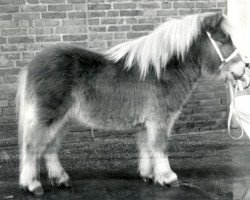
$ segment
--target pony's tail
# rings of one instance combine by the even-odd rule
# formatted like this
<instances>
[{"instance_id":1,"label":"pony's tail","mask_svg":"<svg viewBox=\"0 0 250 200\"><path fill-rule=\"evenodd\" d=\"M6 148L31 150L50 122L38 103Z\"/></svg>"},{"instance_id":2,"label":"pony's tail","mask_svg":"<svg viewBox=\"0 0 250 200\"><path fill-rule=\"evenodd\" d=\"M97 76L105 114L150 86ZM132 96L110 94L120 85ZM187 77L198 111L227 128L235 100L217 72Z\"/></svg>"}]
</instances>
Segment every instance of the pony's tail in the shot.
<instances>
[{"instance_id":1,"label":"pony's tail","mask_svg":"<svg viewBox=\"0 0 250 200\"><path fill-rule=\"evenodd\" d=\"M16 100L16 111L18 118L18 141L19 149L22 153L23 142L23 138L25 130L27 127L28 126L27 122L27 118L25 114L26 105L27 103L26 98L27 88L26 90L27 78L27 70L25 69L23 69L20 74L19 77L19 83L17 91Z\"/></svg>"}]
</instances>

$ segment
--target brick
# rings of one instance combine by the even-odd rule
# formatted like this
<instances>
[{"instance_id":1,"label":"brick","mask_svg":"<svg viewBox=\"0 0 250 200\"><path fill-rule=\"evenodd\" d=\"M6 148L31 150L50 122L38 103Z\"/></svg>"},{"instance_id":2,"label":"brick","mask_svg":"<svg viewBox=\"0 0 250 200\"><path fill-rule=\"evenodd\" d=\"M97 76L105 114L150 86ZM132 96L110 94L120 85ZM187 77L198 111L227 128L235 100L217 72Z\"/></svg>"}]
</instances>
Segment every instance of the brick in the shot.
<instances>
[{"instance_id":1,"label":"brick","mask_svg":"<svg viewBox=\"0 0 250 200\"><path fill-rule=\"evenodd\" d=\"M103 49L107 47L106 44L106 42L102 41L97 41L99 42L93 41L95 42L92 41L90 42L89 43L89 48L92 49L97 49L98 48Z\"/></svg>"},{"instance_id":2,"label":"brick","mask_svg":"<svg viewBox=\"0 0 250 200\"><path fill-rule=\"evenodd\" d=\"M48 11L68 11L73 10L73 5L48 5Z\"/></svg>"},{"instance_id":3,"label":"brick","mask_svg":"<svg viewBox=\"0 0 250 200\"><path fill-rule=\"evenodd\" d=\"M9 37L8 40L9 44L22 43L33 43L34 41L34 37L30 36L23 36L21 37Z\"/></svg>"},{"instance_id":4,"label":"brick","mask_svg":"<svg viewBox=\"0 0 250 200\"><path fill-rule=\"evenodd\" d=\"M39 0L26 0L26 3L29 4L39 4Z\"/></svg>"},{"instance_id":5,"label":"brick","mask_svg":"<svg viewBox=\"0 0 250 200\"><path fill-rule=\"evenodd\" d=\"M7 107L8 105L8 100L0 100L0 107L2 108L3 107Z\"/></svg>"},{"instance_id":6,"label":"brick","mask_svg":"<svg viewBox=\"0 0 250 200\"><path fill-rule=\"evenodd\" d=\"M161 24L161 19L160 18L152 17L145 17L138 19L138 23L141 23L139 24L144 23L150 23L157 24Z\"/></svg>"},{"instance_id":7,"label":"brick","mask_svg":"<svg viewBox=\"0 0 250 200\"><path fill-rule=\"evenodd\" d=\"M2 29L1 32L2 36L16 36L27 35L27 29L19 28L15 28L17 29Z\"/></svg>"},{"instance_id":8,"label":"brick","mask_svg":"<svg viewBox=\"0 0 250 200\"><path fill-rule=\"evenodd\" d=\"M105 19L101 19L101 24L123 24L125 20L124 18L103 18Z\"/></svg>"},{"instance_id":9,"label":"brick","mask_svg":"<svg viewBox=\"0 0 250 200\"><path fill-rule=\"evenodd\" d=\"M9 5L16 4L25 4L25 0L0 0L0 5L4 5L9 4Z\"/></svg>"},{"instance_id":10,"label":"brick","mask_svg":"<svg viewBox=\"0 0 250 200\"><path fill-rule=\"evenodd\" d=\"M188 15L197 13L201 12L197 9L179 9L179 15Z\"/></svg>"},{"instance_id":11,"label":"brick","mask_svg":"<svg viewBox=\"0 0 250 200\"><path fill-rule=\"evenodd\" d=\"M106 12L104 11L91 11L93 12L88 12L88 16L91 17L106 17Z\"/></svg>"},{"instance_id":12,"label":"brick","mask_svg":"<svg viewBox=\"0 0 250 200\"><path fill-rule=\"evenodd\" d=\"M44 5L22 5L20 6L21 12L42 12L46 11L46 6Z\"/></svg>"},{"instance_id":13,"label":"brick","mask_svg":"<svg viewBox=\"0 0 250 200\"><path fill-rule=\"evenodd\" d=\"M226 1L224 2L217 2L217 7L222 8L226 8L227 6L227 2Z\"/></svg>"},{"instance_id":14,"label":"brick","mask_svg":"<svg viewBox=\"0 0 250 200\"><path fill-rule=\"evenodd\" d=\"M120 12L120 16L142 16L143 15L143 11L141 10L121 10Z\"/></svg>"},{"instance_id":15,"label":"brick","mask_svg":"<svg viewBox=\"0 0 250 200\"><path fill-rule=\"evenodd\" d=\"M64 35L63 37L63 41L80 41L87 40L87 35Z\"/></svg>"},{"instance_id":16,"label":"brick","mask_svg":"<svg viewBox=\"0 0 250 200\"><path fill-rule=\"evenodd\" d=\"M15 52L10 52L12 53L8 53L0 54L0 58L2 59L11 60L15 60L20 58L20 53L18 52L19 53Z\"/></svg>"},{"instance_id":17,"label":"brick","mask_svg":"<svg viewBox=\"0 0 250 200\"><path fill-rule=\"evenodd\" d=\"M90 32L106 32L106 26L90 26L89 29Z\"/></svg>"},{"instance_id":18,"label":"brick","mask_svg":"<svg viewBox=\"0 0 250 200\"><path fill-rule=\"evenodd\" d=\"M208 100L201 100L200 103L201 106L212 106L221 105L221 99L210 99Z\"/></svg>"},{"instance_id":19,"label":"brick","mask_svg":"<svg viewBox=\"0 0 250 200\"><path fill-rule=\"evenodd\" d=\"M8 28L17 28L19 24L17 21L0 21L0 25L1 29Z\"/></svg>"},{"instance_id":20,"label":"brick","mask_svg":"<svg viewBox=\"0 0 250 200\"><path fill-rule=\"evenodd\" d=\"M87 9L87 4L73 4L73 9L76 11L86 11Z\"/></svg>"},{"instance_id":21,"label":"brick","mask_svg":"<svg viewBox=\"0 0 250 200\"><path fill-rule=\"evenodd\" d=\"M0 44L6 44L6 40L7 41L5 37L0 37Z\"/></svg>"},{"instance_id":22,"label":"brick","mask_svg":"<svg viewBox=\"0 0 250 200\"><path fill-rule=\"evenodd\" d=\"M5 6L0 6L0 13L8 13L12 12L10 13L14 12L18 12L19 10L19 6L14 5L8 6L10 5L3 5Z\"/></svg>"},{"instance_id":23,"label":"brick","mask_svg":"<svg viewBox=\"0 0 250 200\"><path fill-rule=\"evenodd\" d=\"M113 9L136 9L137 5L136 3L114 3L113 5Z\"/></svg>"},{"instance_id":24,"label":"brick","mask_svg":"<svg viewBox=\"0 0 250 200\"><path fill-rule=\"evenodd\" d=\"M97 33L99 34L95 33L97 34L89 34L89 39L90 41L103 40L112 40L113 39L113 35L109 34L104 34L106 33L102 34Z\"/></svg>"},{"instance_id":25,"label":"brick","mask_svg":"<svg viewBox=\"0 0 250 200\"><path fill-rule=\"evenodd\" d=\"M71 42L71 44L85 48L89 47L88 46L88 42L84 42L80 41L81 42Z\"/></svg>"},{"instance_id":26,"label":"brick","mask_svg":"<svg viewBox=\"0 0 250 200\"><path fill-rule=\"evenodd\" d=\"M172 8L172 3L170 2L162 2L161 7L163 9L168 9Z\"/></svg>"},{"instance_id":27,"label":"brick","mask_svg":"<svg viewBox=\"0 0 250 200\"><path fill-rule=\"evenodd\" d=\"M147 25L132 25L132 30L135 31L144 31L147 30L145 31L150 30L154 30L154 25L149 25L151 24Z\"/></svg>"},{"instance_id":28,"label":"brick","mask_svg":"<svg viewBox=\"0 0 250 200\"><path fill-rule=\"evenodd\" d=\"M48 4L46 3L50 4L54 4L57 3L55 4L61 3L65 3L65 0L40 0L41 3L44 3ZM68 0L68 1L69 1L70 0Z\"/></svg>"},{"instance_id":29,"label":"brick","mask_svg":"<svg viewBox=\"0 0 250 200\"><path fill-rule=\"evenodd\" d=\"M10 123L6 124L0 124L0 130L5 130L3 131L10 130L16 130L17 128L17 124L13 124Z\"/></svg>"},{"instance_id":30,"label":"brick","mask_svg":"<svg viewBox=\"0 0 250 200\"><path fill-rule=\"evenodd\" d=\"M195 4L197 8L209 8L216 7L216 2L196 2Z\"/></svg>"},{"instance_id":31,"label":"brick","mask_svg":"<svg viewBox=\"0 0 250 200\"><path fill-rule=\"evenodd\" d=\"M183 107L182 112L182 114L186 115L193 114L194 114L194 108L191 108Z\"/></svg>"},{"instance_id":32,"label":"brick","mask_svg":"<svg viewBox=\"0 0 250 200\"><path fill-rule=\"evenodd\" d=\"M173 16L178 15L178 11L176 10L157 10L156 13L157 16Z\"/></svg>"},{"instance_id":33,"label":"brick","mask_svg":"<svg viewBox=\"0 0 250 200\"><path fill-rule=\"evenodd\" d=\"M8 108L4 108L3 111L4 115L14 115L15 113L15 108L13 107L6 107Z\"/></svg>"},{"instance_id":34,"label":"brick","mask_svg":"<svg viewBox=\"0 0 250 200\"><path fill-rule=\"evenodd\" d=\"M29 32L29 34L39 35L52 34L54 33L54 28L48 27L44 27L40 28L30 28L28 32Z\"/></svg>"},{"instance_id":35,"label":"brick","mask_svg":"<svg viewBox=\"0 0 250 200\"><path fill-rule=\"evenodd\" d=\"M37 27L55 27L60 25L60 21L55 19L43 19L41 20L35 20L34 22L34 26Z\"/></svg>"},{"instance_id":36,"label":"brick","mask_svg":"<svg viewBox=\"0 0 250 200\"><path fill-rule=\"evenodd\" d=\"M145 9L144 12L144 16L147 17L155 17L156 13L156 10L154 9Z\"/></svg>"},{"instance_id":37,"label":"brick","mask_svg":"<svg viewBox=\"0 0 250 200\"><path fill-rule=\"evenodd\" d=\"M161 7L161 4L158 2L149 2L147 3L140 3L138 4L138 8L145 9L156 9Z\"/></svg>"},{"instance_id":38,"label":"brick","mask_svg":"<svg viewBox=\"0 0 250 200\"><path fill-rule=\"evenodd\" d=\"M62 22L62 26L82 26L86 25L86 19L63 19Z\"/></svg>"},{"instance_id":39,"label":"brick","mask_svg":"<svg viewBox=\"0 0 250 200\"><path fill-rule=\"evenodd\" d=\"M0 60L0 68L9 68L14 67L14 61L8 60Z\"/></svg>"},{"instance_id":40,"label":"brick","mask_svg":"<svg viewBox=\"0 0 250 200\"><path fill-rule=\"evenodd\" d=\"M10 75L18 75L20 72L20 68L3 68L5 69L0 69L0 72L1 76Z\"/></svg>"},{"instance_id":41,"label":"brick","mask_svg":"<svg viewBox=\"0 0 250 200\"><path fill-rule=\"evenodd\" d=\"M18 13L14 15L14 19L19 20L29 20L40 19L40 14L38 13Z\"/></svg>"},{"instance_id":42,"label":"brick","mask_svg":"<svg viewBox=\"0 0 250 200\"><path fill-rule=\"evenodd\" d=\"M99 25L100 23L100 22L99 18L95 18L93 19L88 19L88 25Z\"/></svg>"},{"instance_id":43,"label":"brick","mask_svg":"<svg viewBox=\"0 0 250 200\"><path fill-rule=\"evenodd\" d=\"M15 123L17 120L16 115L12 114L11 115L7 115L0 117L0 123ZM6 139L6 134L5 137L2 138ZM2 137L2 132L1 135ZM15 135L17 134L12 134ZM6 132L5 130L4 132ZM9 136L9 133L8 134Z\"/></svg>"},{"instance_id":44,"label":"brick","mask_svg":"<svg viewBox=\"0 0 250 200\"><path fill-rule=\"evenodd\" d=\"M111 40L113 41L109 41L107 42L108 48L110 48L117 45L122 43L126 41L124 40Z\"/></svg>"},{"instance_id":45,"label":"brick","mask_svg":"<svg viewBox=\"0 0 250 200\"><path fill-rule=\"evenodd\" d=\"M5 14L1 13L0 16L0 20L12 20L12 14Z\"/></svg>"},{"instance_id":46,"label":"brick","mask_svg":"<svg viewBox=\"0 0 250 200\"><path fill-rule=\"evenodd\" d=\"M110 26L108 27L108 31L113 32L129 31L131 30L131 27L128 25L121 25L119 26Z\"/></svg>"},{"instance_id":47,"label":"brick","mask_svg":"<svg viewBox=\"0 0 250 200\"><path fill-rule=\"evenodd\" d=\"M32 26L33 26L33 22L30 20L19 20L19 27L24 28L28 28Z\"/></svg>"},{"instance_id":48,"label":"brick","mask_svg":"<svg viewBox=\"0 0 250 200\"><path fill-rule=\"evenodd\" d=\"M34 57L35 56L34 52L22 52L21 55L21 59L30 59Z\"/></svg>"},{"instance_id":49,"label":"brick","mask_svg":"<svg viewBox=\"0 0 250 200\"><path fill-rule=\"evenodd\" d=\"M207 92L205 93L197 93L193 94L193 97L197 100L211 99L215 98L215 93L213 92Z\"/></svg>"},{"instance_id":50,"label":"brick","mask_svg":"<svg viewBox=\"0 0 250 200\"><path fill-rule=\"evenodd\" d=\"M199 113L201 114L190 115L190 120L193 121L208 121L206 120L211 119L211 113Z\"/></svg>"},{"instance_id":51,"label":"brick","mask_svg":"<svg viewBox=\"0 0 250 200\"><path fill-rule=\"evenodd\" d=\"M126 19L126 24L134 24L138 23L138 19L134 17L129 17L127 18Z\"/></svg>"},{"instance_id":52,"label":"brick","mask_svg":"<svg viewBox=\"0 0 250 200\"><path fill-rule=\"evenodd\" d=\"M114 33L114 39L121 39L125 40L126 34L124 33Z\"/></svg>"},{"instance_id":53,"label":"brick","mask_svg":"<svg viewBox=\"0 0 250 200\"><path fill-rule=\"evenodd\" d=\"M55 30L56 34L82 34L87 32L86 30L86 26L71 26L67 27L57 27Z\"/></svg>"},{"instance_id":54,"label":"brick","mask_svg":"<svg viewBox=\"0 0 250 200\"><path fill-rule=\"evenodd\" d=\"M103 3L102 4L98 3L94 4L88 4L87 6L88 10L107 10L111 9L111 4L107 4Z\"/></svg>"},{"instance_id":55,"label":"brick","mask_svg":"<svg viewBox=\"0 0 250 200\"><path fill-rule=\"evenodd\" d=\"M195 107L195 113L210 113L219 112L223 112L227 110L226 106L224 105L218 105L214 106L200 107Z\"/></svg>"},{"instance_id":56,"label":"brick","mask_svg":"<svg viewBox=\"0 0 250 200\"><path fill-rule=\"evenodd\" d=\"M74 12L70 13L69 11L68 16L70 18L86 18L86 12Z\"/></svg>"},{"instance_id":57,"label":"brick","mask_svg":"<svg viewBox=\"0 0 250 200\"><path fill-rule=\"evenodd\" d=\"M223 13L223 10L219 8L205 8L200 10L202 11L200 12L210 12L219 13Z\"/></svg>"},{"instance_id":58,"label":"brick","mask_svg":"<svg viewBox=\"0 0 250 200\"><path fill-rule=\"evenodd\" d=\"M88 3L101 3L105 2L105 0L87 0Z\"/></svg>"},{"instance_id":59,"label":"brick","mask_svg":"<svg viewBox=\"0 0 250 200\"><path fill-rule=\"evenodd\" d=\"M111 11L107 11L107 17L115 17L119 16L119 12L117 11L112 11L114 10Z\"/></svg>"},{"instance_id":60,"label":"brick","mask_svg":"<svg viewBox=\"0 0 250 200\"><path fill-rule=\"evenodd\" d=\"M30 62L30 59L21 59L23 60L19 60L15 61L16 67L21 67L19 68L27 66Z\"/></svg>"},{"instance_id":61,"label":"brick","mask_svg":"<svg viewBox=\"0 0 250 200\"><path fill-rule=\"evenodd\" d=\"M27 49L27 44L9 44L7 45L2 45L1 47L1 51L4 52L19 51L26 51Z\"/></svg>"},{"instance_id":62,"label":"brick","mask_svg":"<svg viewBox=\"0 0 250 200\"><path fill-rule=\"evenodd\" d=\"M173 4L173 8L178 8L176 9L183 8L195 8L195 3L191 2L174 2Z\"/></svg>"},{"instance_id":63,"label":"brick","mask_svg":"<svg viewBox=\"0 0 250 200\"><path fill-rule=\"evenodd\" d=\"M68 0L68 3L86 3L86 0Z\"/></svg>"},{"instance_id":64,"label":"brick","mask_svg":"<svg viewBox=\"0 0 250 200\"><path fill-rule=\"evenodd\" d=\"M127 39L132 39L139 38L140 37L148 34L148 32L131 32L127 33Z\"/></svg>"},{"instance_id":65,"label":"brick","mask_svg":"<svg viewBox=\"0 0 250 200\"><path fill-rule=\"evenodd\" d=\"M66 18L66 12L52 12L50 13L42 13L42 18L45 19L57 19Z\"/></svg>"},{"instance_id":66,"label":"brick","mask_svg":"<svg viewBox=\"0 0 250 200\"><path fill-rule=\"evenodd\" d=\"M36 36L36 42L56 42L61 41L61 37L58 35L51 35L49 36Z\"/></svg>"}]
</instances>

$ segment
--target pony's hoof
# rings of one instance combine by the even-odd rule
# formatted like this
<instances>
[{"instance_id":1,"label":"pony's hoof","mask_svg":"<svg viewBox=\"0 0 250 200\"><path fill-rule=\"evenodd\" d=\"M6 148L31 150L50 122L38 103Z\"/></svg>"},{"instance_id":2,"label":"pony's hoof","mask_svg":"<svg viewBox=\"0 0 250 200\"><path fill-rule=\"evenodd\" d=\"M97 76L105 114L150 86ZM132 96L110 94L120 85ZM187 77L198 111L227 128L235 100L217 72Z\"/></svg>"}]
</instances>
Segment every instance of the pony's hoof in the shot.
<instances>
[{"instance_id":1,"label":"pony's hoof","mask_svg":"<svg viewBox=\"0 0 250 200\"><path fill-rule=\"evenodd\" d=\"M72 184L70 180L63 182L59 184L59 187L63 188L70 189L72 188Z\"/></svg>"},{"instance_id":2,"label":"pony's hoof","mask_svg":"<svg viewBox=\"0 0 250 200\"><path fill-rule=\"evenodd\" d=\"M64 181L60 182L60 179L56 178L52 178L51 177L50 182L52 186L56 186L60 188L68 188L68 189L72 188L72 185L69 179Z\"/></svg>"},{"instance_id":3,"label":"pony's hoof","mask_svg":"<svg viewBox=\"0 0 250 200\"><path fill-rule=\"evenodd\" d=\"M28 193L32 194L36 196L40 196L44 194L44 191L42 187L38 187L32 190L29 190L27 186L26 187L22 186L19 188L26 193Z\"/></svg>"},{"instance_id":4,"label":"pony's hoof","mask_svg":"<svg viewBox=\"0 0 250 200\"><path fill-rule=\"evenodd\" d=\"M178 180L175 181L169 184L170 187L180 187L180 181Z\"/></svg>"},{"instance_id":5,"label":"pony's hoof","mask_svg":"<svg viewBox=\"0 0 250 200\"><path fill-rule=\"evenodd\" d=\"M44 194L44 191L42 187L37 187L39 188L36 188L32 191L30 192L32 193L36 196L40 196Z\"/></svg>"},{"instance_id":6,"label":"pony's hoof","mask_svg":"<svg viewBox=\"0 0 250 200\"><path fill-rule=\"evenodd\" d=\"M152 183L153 182L152 178L147 177L143 177L142 180L147 183Z\"/></svg>"}]
</instances>

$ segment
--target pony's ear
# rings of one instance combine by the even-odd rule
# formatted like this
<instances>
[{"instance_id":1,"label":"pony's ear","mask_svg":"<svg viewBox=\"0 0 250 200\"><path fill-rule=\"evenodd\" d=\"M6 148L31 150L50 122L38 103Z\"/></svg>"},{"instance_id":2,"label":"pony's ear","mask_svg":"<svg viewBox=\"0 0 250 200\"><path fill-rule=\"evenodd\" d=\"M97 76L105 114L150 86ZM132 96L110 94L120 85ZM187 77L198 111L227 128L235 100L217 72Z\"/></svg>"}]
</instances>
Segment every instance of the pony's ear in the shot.
<instances>
[{"instance_id":1,"label":"pony's ear","mask_svg":"<svg viewBox=\"0 0 250 200\"><path fill-rule=\"evenodd\" d=\"M213 30L220 26L221 23L223 19L224 18L222 14L218 13L210 15L207 16L204 16L202 20L202 23L208 31Z\"/></svg>"}]
</instances>

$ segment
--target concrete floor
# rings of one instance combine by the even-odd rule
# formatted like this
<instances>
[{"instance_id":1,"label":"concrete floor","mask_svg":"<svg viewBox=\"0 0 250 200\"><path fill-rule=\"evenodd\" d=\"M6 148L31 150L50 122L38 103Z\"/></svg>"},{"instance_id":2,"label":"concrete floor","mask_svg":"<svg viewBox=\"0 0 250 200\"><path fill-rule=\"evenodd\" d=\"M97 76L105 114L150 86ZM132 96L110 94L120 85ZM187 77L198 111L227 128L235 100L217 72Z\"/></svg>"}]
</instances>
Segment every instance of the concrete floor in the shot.
<instances>
[{"instance_id":1,"label":"concrete floor","mask_svg":"<svg viewBox=\"0 0 250 200\"><path fill-rule=\"evenodd\" d=\"M0 148L0 199L91 199L112 200L127 199L131 200L136 199L141 199L145 200L150 199L184 200L220 199L218 200L239 199L245 200L250 199L250 140L246 138L239 140L233 140L228 136L226 132L212 132L183 135L176 135L172 136L170 144L170 159L171 165L181 181L181 186L176 188L166 188L150 183L146 183L141 180L137 172L137 150L134 136L114 136L107 138L100 138L93 141L87 141L64 143L60 152L61 161L71 178L73 186L70 190L54 188L49 184L46 178L46 174L43 167L41 174L41 178L45 191L43 196L38 198L20 191L17 183L18 171L18 150L16 146L6 147Z\"/></svg>"}]
</instances>

